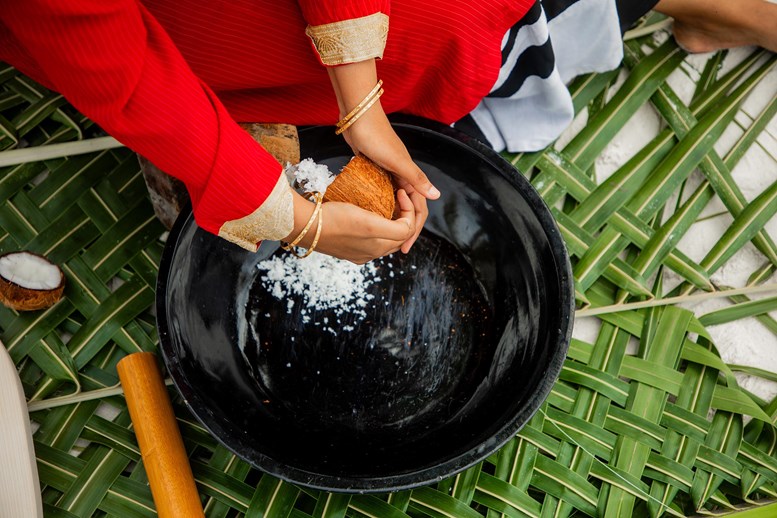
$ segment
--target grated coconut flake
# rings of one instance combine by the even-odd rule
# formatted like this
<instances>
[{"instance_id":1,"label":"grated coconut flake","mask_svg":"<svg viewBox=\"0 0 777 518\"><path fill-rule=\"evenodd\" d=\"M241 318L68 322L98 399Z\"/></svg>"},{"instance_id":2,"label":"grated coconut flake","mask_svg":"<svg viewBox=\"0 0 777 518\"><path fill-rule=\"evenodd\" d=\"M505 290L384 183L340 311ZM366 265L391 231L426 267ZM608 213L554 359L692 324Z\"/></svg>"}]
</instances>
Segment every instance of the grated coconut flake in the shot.
<instances>
[{"instance_id":1,"label":"grated coconut flake","mask_svg":"<svg viewBox=\"0 0 777 518\"><path fill-rule=\"evenodd\" d=\"M365 291L369 286L380 279L377 275L377 269L374 261L363 265L358 265L323 254L314 252L303 261L291 255L275 256L258 264L257 268L265 274L261 276L262 285L277 299L283 300L292 295L300 296L304 307L301 311L303 323L308 324L312 319L307 310L325 311L330 309L338 317L347 314L355 317L357 322L366 317L365 306L375 297ZM318 326L323 323L325 330L336 336L337 331L329 325L329 317L322 317L322 322L315 321L314 325ZM295 302L291 300L287 300L287 312L291 313ZM349 332L353 330L354 326L346 325L341 330Z\"/></svg>"},{"instance_id":2,"label":"grated coconut flake","mask_svg":"<svg viewBox=\"0 0 777 518\"><path fill-rule=\"evenodd\" d=\"M285 171L288 176L295 180L297 185L305 192L319 192L323 194L329 185L333 182L335 177L325 164L318 164L310 158L307 158L295 165L287 165Z\"/></svg>"}]
</instances>

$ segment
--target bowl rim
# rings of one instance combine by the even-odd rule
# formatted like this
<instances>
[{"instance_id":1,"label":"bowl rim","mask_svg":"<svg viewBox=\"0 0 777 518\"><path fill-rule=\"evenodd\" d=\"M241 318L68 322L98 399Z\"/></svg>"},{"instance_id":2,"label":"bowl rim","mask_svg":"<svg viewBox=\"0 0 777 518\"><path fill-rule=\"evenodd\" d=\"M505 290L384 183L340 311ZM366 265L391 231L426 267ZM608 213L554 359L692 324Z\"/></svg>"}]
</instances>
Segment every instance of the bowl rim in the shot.
<instances>
[{"instance_id":1,"label":"bowl rim","mask_svg":"<svg viewBox=\"0 0 777 518\"><path fill-rule=\"evenodd\" d=\"M242 451L235 445L228 444L222 435L230 435L219 423L215 422L184 373L182 364L174 351L169 338L167 299L168 279L182 233L193 216L190 203L183 208L171 229L161 257L156 286L156 321L159 338L159 349L173 384L194 417L220 444L251 465L284 481L318 490L355 494L392 492L416 488L438 482L469 468L488 457L515 436L531 419L549 395L560 374L569 346L574 320L574 283L568 252L558 227L547 205L527 179L498 153L485 144L461 131L437 122L414 116L401 115L390 117L393 126L433 134L438 138L442 137L454 144L467 147L486 161L523 196L544 230L557 266L559 290L559 319L558 334L553 340L558 347L555 354L550 356L544 375L539 377L538 385L523 408L504 423L500 429L487 440L454 457L435 465L406 473L379 477L346 477L320 474L284 464L256 450ZM326 126L310 126L298 129L301 137L305 132Z\"/></svg>"}]
</instances>

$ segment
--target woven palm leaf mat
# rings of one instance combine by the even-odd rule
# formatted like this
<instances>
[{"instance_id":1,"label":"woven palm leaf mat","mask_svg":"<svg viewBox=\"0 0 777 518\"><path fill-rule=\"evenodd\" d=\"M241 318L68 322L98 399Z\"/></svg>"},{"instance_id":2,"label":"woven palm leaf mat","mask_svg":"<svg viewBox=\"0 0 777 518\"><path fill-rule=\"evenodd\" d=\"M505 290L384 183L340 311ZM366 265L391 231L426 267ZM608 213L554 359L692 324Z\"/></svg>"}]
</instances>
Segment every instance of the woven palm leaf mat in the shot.
<instances>
[{"instance_id":1,"label":"woven palm leaf mat","mask_svg":"<svg viewBox=\"0 0 777 518\"><path fill-rule=\"evenodd\" d=\"M730 172L777 112L777 98L748 119L732 149L721 155L713 145L727 127L741 126L740 105L775 64L775 57L755 50L737 66L721 72L722 53L708 58L691 103L683 103L665 80L688 59L670 40L658 46L651 37L628 43L619 81L618 72L581 77L571 86L577 111L588 109L588 123L568 144L539 153L510 156L552 206L573 258L580 317L596 318L602 323L593 344L574 339L559 381L540 411L516 437L480 464L434 486L386 495L335 495L296 487L253 469L217 443L178 402L176 410L207 517L422 517L684 516L756 509L759 516L777 516L771 500L777 498L777 401L764 402L738 386L731 367L722 361L706 327L754 315L774 333L777 323L766 312L777 307L774 297L752 302L745 294L728 295L734 305L701 318L669 301L714 290L709 277L750 241L761 254L763 266L752 273L748 287L763 286L777 266L777 246L762 228L777 210L777 181L748 202ZM30 406L45 512L50 517L112 516L126 518L156 515L123 396L105 389L117 385L116 362L128 353L157 348L153 309L155 278L165 231L154 217L134 153L122 148L7 166L0 171L0 252L32 250L60 264L67 278L66 298L46 311L20 314L0 307L0 336L18 367ZM0 160L11 150L91 138L101 133L59 97L9 67L0 65L0 150ZM636 110L647 103L665 120L660 133L603 183L595 182L595 159ZM711 200L720 200L733 222L704 260L695 263L676 246ZM670 271L675 286L664 289Z\"/></svg>"}]
</instances>

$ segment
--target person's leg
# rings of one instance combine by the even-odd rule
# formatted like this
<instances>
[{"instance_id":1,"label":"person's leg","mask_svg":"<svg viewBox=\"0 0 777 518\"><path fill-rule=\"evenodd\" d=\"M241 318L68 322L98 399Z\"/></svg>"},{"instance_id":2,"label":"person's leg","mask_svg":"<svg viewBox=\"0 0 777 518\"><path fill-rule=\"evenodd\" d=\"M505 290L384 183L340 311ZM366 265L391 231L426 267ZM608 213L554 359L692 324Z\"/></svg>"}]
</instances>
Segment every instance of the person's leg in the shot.
<instances>
[{"instance_id":1,"label":"person's leg","mask_svg":"<svg viewBox=\"0 0 777 518\"><path fill-rule=\"evenodd\" d=\"M777 52L777 5L763 0L660 0L653 9L674 18L674 34L678 44L690 52L707 52L720 49L748 45L756 45Z\"/></svg>"}]
</instances>

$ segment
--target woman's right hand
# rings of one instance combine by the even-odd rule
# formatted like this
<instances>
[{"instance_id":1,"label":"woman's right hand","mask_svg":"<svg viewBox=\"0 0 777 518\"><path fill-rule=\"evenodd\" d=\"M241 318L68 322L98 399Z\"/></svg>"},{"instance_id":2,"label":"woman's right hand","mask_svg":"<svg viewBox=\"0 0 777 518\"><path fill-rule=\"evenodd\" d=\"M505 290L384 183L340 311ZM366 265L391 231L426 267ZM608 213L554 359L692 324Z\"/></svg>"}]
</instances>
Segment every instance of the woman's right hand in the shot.
<instances>
[{"instance_id":1,"label":"woman's right hand","mask_svg":"<svg viewBox=\"0 0 777 518\"><path fill-rule=\"evenodd\" d=\"M399 217L392 221L351 204L338 202L327 202L322 205L323 225L316 251L359 264L363 264L372 260L398 251L404 242L416 234L415 222L416 218L414 206L404 189L397 190ZM294 229L284 241L289 242L297 237L309 220L315 205L298 194L294 193L295 224ZM317 219L299 244L303 249L311 245L321 219Z\"/></svg>"},{"instance_id":2,"label":"woman's right hand","mask_svg":"<svg viewBox=\"0 0 777 518\"><path fill-rule=\"evenodd\" d=\"M428 215L427 199L434 200L440 198L440 193L432 184L423 172L412 160L405 146L395 132L378 100L342 134L355 154L363 154L383 168L392 173L395 186L405 191L414 206L415 222L415 232L401 245L402 253L408 253L421 231ZM355 108L377 84L377 72L374 58L327 68L338 102L341 119Z\"/></svg>"}]
</instances>

